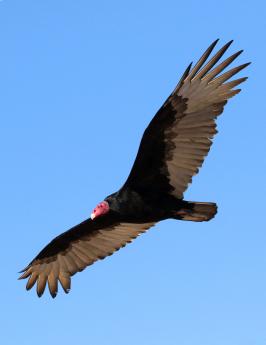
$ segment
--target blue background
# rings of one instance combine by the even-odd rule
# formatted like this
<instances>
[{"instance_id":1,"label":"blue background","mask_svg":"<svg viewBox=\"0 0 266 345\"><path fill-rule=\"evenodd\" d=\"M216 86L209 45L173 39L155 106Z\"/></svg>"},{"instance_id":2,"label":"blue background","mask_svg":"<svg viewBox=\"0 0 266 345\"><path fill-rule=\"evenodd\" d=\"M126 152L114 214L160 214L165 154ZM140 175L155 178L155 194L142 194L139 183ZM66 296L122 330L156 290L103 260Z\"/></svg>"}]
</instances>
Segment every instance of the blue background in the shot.
<instances>
[{"instance_id":1,"label":"blue background","mask_svg":"<svg viewBox=\"0 0 266 345\"><path fill-rule=\"evenodd\" d=\"M263 1L137 1L26 1L2 0L0 4L0 92L1 202L0 209L1 247L0 344L80 344L107 345L111 344L180 345L254 345L266 343L266 316L265 137L265 5ZM218 123L219 133L209 155L186 195L188 200L217 201L220 211L213 221L201 224L168 220L161 223L121 251L73 277L71 294L66 295L61 291L54 301L47 293L39 300L34 291L25 292L25 281L17 281L17 273L56 235L88 217L95 204L120 187L130 171L142 133L154 114L175 86L188 63L196 61L211 42L221 37L220 45L231 39L236 40L227 55L243 48L245 52L238 59L238 63L254 62L241 76L250 76L240 94L230 101Z\"/></svg>"}]
</instances>

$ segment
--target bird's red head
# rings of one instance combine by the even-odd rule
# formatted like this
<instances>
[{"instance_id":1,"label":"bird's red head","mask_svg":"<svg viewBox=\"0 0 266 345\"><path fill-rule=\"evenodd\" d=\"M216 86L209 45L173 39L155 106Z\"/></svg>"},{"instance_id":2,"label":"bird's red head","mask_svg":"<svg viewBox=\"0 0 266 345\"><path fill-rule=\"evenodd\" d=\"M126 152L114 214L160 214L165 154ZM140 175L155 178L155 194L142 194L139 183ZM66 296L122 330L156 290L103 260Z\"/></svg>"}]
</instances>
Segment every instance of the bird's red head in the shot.
<instances>
[{"instance_id":1,"label":"bird's red head","mask_svg":"<svg viewBox=\"0 0 266 345\"><path fill-rule=\"evenodd\" d=\"M92 220L102 215L106 214L109 210L109 205L107 201L103 201L101 202L96 206L91 214L91 218Z\"/></svg>"}]
</instances>

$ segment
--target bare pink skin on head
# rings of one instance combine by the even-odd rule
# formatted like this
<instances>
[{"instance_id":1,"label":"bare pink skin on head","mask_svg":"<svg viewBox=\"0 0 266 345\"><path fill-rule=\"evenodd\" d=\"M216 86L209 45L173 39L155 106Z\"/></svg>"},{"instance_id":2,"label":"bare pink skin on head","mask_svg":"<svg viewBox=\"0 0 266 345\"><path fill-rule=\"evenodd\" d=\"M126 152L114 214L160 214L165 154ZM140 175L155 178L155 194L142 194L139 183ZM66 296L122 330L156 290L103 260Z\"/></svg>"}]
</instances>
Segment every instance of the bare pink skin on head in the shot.
<instances>
[{"instance_id":1,"label":"bare pink skin on head","mask_svg":"<svg viewBox=\"0 0 266 345\"><path fill-rule=\"evenodd\" d=\"M108 202L104 201L101 202L96 206L91 214L91 218L92 220L98 217L107 213L108 213L109 209L109 205Z\"/></svg>"}]
</instances>

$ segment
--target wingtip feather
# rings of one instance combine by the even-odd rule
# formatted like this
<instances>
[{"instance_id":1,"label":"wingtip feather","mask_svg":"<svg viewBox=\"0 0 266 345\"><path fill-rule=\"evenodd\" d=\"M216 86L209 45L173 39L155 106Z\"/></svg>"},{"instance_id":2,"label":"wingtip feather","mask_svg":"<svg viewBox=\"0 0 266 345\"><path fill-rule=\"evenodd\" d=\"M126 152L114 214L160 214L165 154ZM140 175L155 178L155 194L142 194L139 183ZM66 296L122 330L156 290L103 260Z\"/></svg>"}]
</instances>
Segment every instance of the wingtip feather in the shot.
<instances>
[{"instance_id":1,"label":"wingtip feather","mask_svg":"<svg viewBox=\"0 0 266 345\"><path fill-rule=\"evenodd\" d=\"M197 74L192 78L196 79L200 79L204 77L211 69L220 59L228 49L232 43L234 41L232 40L228 42L221 48L219 50L208 62L199 72L197 70ZM211 52L213 48L209 51ZM207 51L210 49L209 47ZM209 56L210 54L206 55ZM206 51L204 54L205 55Z\"/></svg>"}]
</instances>

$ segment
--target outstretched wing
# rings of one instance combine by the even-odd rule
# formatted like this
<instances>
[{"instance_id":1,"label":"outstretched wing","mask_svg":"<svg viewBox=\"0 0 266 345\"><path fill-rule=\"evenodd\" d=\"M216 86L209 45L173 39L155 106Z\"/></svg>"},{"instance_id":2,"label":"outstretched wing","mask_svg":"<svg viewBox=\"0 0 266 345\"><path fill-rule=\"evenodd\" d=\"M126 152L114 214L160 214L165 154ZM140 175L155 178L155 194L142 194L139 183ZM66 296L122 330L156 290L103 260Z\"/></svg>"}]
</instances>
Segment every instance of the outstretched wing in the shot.
<instances>
[{"instance_id":1,"label":"outstretched wing","mask_svg":"<svg viewBox=\"0 0 266 345\"><path fill-rule=\"evenodd\" d=\"M57 237L48 244L26 268L22 271L23 273L19 279L29 278L25 289L30 290L37 282L37 293L39 297L43 295L47 282L51 296L56 297L58 289L58 281L60 282L65 292L69 293L71 281L70 277L76 273L81 271L98 260L110 255L130 242L139 235L155 224L149 223L140 224L134 223L116 222L108 215L93 220L89 219L83 222Z\"/></svg>"},{"instance_id":2,"label":"outstretched wing","mask_svg":"<svg viewBox=\"0 0 266 345\"><path fill-rule=\"evenodd\" d=\"M233 76L249 64L247 63L231 69L223 74L219 74L238 57L242 51L237 52L217 65L217 61L221 58L232 42L232 40L224 46L206 63L218 40L216 40L205 52L193 68L189 66L175 89L154 117L144 133L135 162L124 187L129 187L141 193L161 195L163 193L171 194L181 199L193 177L198 171L210 149L213 136L217 133L215 120L223 111L224 106L229 98L239 93L241 89L233 89L248 78L242 78L226 82Z\"/></svg>"}]
</instances>

